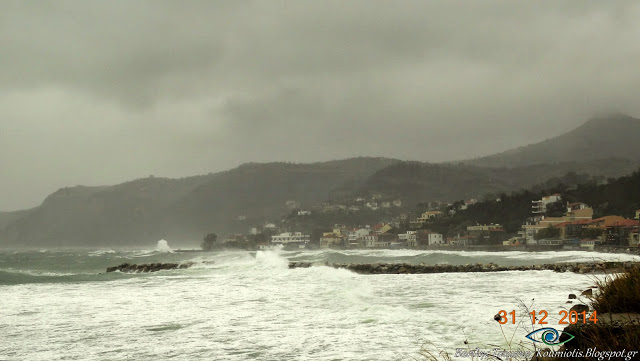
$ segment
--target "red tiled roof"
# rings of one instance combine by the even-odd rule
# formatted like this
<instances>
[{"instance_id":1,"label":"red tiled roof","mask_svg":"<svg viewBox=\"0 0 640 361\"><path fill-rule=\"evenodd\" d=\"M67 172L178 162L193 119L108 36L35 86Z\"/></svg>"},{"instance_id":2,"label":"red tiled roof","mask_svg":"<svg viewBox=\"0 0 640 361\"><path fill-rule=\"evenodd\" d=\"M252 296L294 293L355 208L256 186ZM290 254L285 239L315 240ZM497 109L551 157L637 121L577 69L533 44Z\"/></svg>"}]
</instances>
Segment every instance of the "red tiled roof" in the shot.
<instances>
[{"instance_id":1,"label":"red tiled roof","mask_svg":"<svg viewBox=\"0 0 640 361\"><path fill-rule=\"evenodd\" d=\"M611 226L630 227L637 227L640 222L636 221L637 220L626 219L625 220L613 223Z\"/></svg>"},{"instance_id":2,"label":"red tiled roof","mask_svg":"<svg viewBox=\"0 0 640 361\"><path fill-rule=\"evenodd\" d=\"M593 222L597 220L586 219L582 219L584 220L568 221L553 225L553 227L562 227L570 225L581 225L593 223Z\"/></svg>"}]
</instances>

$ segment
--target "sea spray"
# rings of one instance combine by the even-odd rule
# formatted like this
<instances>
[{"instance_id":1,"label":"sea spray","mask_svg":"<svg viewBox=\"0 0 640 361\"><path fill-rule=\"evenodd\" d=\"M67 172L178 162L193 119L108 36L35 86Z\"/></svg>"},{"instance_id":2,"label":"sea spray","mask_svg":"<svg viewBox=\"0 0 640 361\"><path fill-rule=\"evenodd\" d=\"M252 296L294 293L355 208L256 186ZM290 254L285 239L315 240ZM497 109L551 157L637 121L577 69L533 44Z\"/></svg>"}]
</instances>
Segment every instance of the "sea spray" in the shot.
<instances>
[{"instance_id":1,"label":"sea spray","mask_svg":"<svg viewBox=\"0 0 640 361\"><path fill-rule=\"evenodd\" d=\"M282 256L282 246L275 248L271 250L265 250L257 251L256 256L257 266L261 268L276 269L288 269L288 259Z\"/></svg>"},{"instance_id":2,"label":"sea spray","mask_svg":"<svg viewBox=\"0 0 640 361\"><path fill-rule=\"evenodd\" d=\"M172 249L169 246L167 241L163 239L162 239L157 242L156 250L157 252L168 253L173 253Z\"/></svg>"}]
</instances>

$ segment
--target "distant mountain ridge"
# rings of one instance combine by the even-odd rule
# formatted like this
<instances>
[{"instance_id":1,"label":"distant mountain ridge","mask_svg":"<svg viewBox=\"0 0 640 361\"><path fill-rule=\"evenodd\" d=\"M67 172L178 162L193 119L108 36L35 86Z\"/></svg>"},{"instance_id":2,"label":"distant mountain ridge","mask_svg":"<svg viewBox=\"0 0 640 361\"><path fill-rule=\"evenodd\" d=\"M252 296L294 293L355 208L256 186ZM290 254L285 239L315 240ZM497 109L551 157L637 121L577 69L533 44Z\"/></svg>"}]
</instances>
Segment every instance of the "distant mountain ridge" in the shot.
<instances>
[{"instance_id":1,"label":"distant mountain ridge","mask_svg":"<svg viewBox=\"0 0 640 361\"><path fill-rule=\"evenodd\" d=\"M126 246L152 243L162 238L171 239L173 244L189 240L200 240L205 233L214 231L218 233L247 232L249 227L269 221L276 223L294 207L308 208L328 200L340 202L364 195L379 193L390 199L401 199L408 209L420 202L437 200L447 202L526 188L572 172L604 177L617 177L634 172L640 164L635 156L640 148L633 140L640 135L639 120L619 115L616 119L594 119L573 131L546 141L492 156L454 164L436 164L402 161L395 159L365 157L306 164L283 163L249 163L227 171L205 175L174 179L149 177L112 186L63 188L48 196L39 207L19 212L0 212L0 246ZM602 134L605 127L612 133Z\"/></svg>"},{"instance_id":2,"label":"distant mountain ridge","mask_svg":"<svg viewBox=\"0 0 640 361\"><path fill-rule=\"evenodd\" d=\"M484 167L516 167L537 164L544 164L564 162L584 162L612 158L621 158L635 160L640 160L640 120L623 114L616 114L611 116L594 118L575 129L559 136L537 143L517 148L493 155L463 161L464 164L471 164Z\"/></svg>"},{"instance_id":3,"label":"distant mountain ridge","mask_svg":"<svg viewBox=\"0 0 640 361\"><path fill-rule=\"evenodd\" d=\"M144 178L109 187L83 187L63 188L48 196L40 206L28 211L0 213L0 245L47 245L52 246L83 245L118 246L129 245L162 238L177 239L200 239L204 233L215 231L221 233L236 231L246 232L249 225L269 220L275 222L288 210L286 201L296 201L302 206L309 206L341 192L349 191L380 169L400 161L386 158L354 158L345 160L306 164L279 163L247 164L225 172L179 179L157 178ZM238 222L238 216L246 217L246 221Z\"/></svg>"}]
</instances>

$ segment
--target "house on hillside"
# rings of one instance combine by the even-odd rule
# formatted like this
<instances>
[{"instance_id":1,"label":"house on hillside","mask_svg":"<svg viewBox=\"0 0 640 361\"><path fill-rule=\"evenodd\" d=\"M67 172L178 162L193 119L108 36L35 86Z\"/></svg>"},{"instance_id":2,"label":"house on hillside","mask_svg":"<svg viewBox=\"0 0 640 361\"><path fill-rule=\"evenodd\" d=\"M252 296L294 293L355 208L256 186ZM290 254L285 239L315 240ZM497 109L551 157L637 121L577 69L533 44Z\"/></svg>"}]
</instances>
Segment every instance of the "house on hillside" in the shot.
<instances>
[{"instance_id":1,"label":"house on hillside","mask_svg":"<svg viewBox=\"0 0 640 361\"><path fill-rule=\"evenodd\" d=\"M374 201L370 201L372 202L368 202L364 205L368 208L372 210L377 210L378 208L378 203Z\"/></svg>"},{"instance_id":2,"label":"house on hillside","mask_svg":"<svg viewBox=\"0 0 640 361\"><path fill-rule=\"evenodd\" d=\"M466 210L470 206L477 203L478 201L475 199L471 199L469 200L465 200L462 205L461 205L459 209L462 210ZM455 214L455 211L454 212Z\"/></svg>"},{"instance_id":3,"label":"house on hillside","mask_svg":"<svg viewBox=\"0 0 640 361\"><path fill-rule=\"evenodd\" d=\"M499 224L491 224L487 225L481 225L469 226L467 227L467 231L504 231L504 228Z\"/></svg>"},{"instance_id":4,"label":"house on hillside","mask_svg":"<svg viewBox=\"0 0 640 361\"><path fill-rule=\"evenodd\" d=\"M533 200L532 203L532 213L535 214L545 213L549 204L557 202L561 200L561 196L558 192L554 194L542 197L540 200Z\"/></svg>"},{"instance_id":5,"label":"house on hillside","mask_svg":"<svg viewBox=\"0 0 640 361\"><path fill-rule=\"evenodd\" d=\"M593 209L586 204L582 202L572 202L574 203L567 202L567 209L566 216L568 219L570 221L582 219L593 219Z\"/></svg>"},{"instance_id":6,"label":"house on hillside","mask_svg":"<svg viewBox=\"0 0 640 361\"><path fill-rule=\"evenodd\" d=\"M437 211L427 211L425 212L424 212L420 215L414 220L410 221L411 226L415 228L419 228L427 222L428 220L433 219L442 215L443 215L443 212Z\"/></svg>"},{"instance_id":7,"label":"house on hillside","mask_svg":"<svg viewBox=\"0 0 640 361\"><path fill-rule=\"evenodd\" d=\"M581 202L572 202L574 203L567 202L567 212L573 212L571 211L588 208L590 207L586 204Z\"/></svg>"},{"instance_id":8,"label":"house on hillside","mask_svg":"<svg viewBox=\"0 0 640 361\"><path fill-rule=\"evenodd\" d=\"M385 233L392 229L392 228L389 224L383 223L379 223L375 225L371 229L373 233L380 234Z\"/></svg>"},{"instance_id":9,"label":"house on hillside","mask_svg":"<svg viewBox=\"0 0 640 361\"><path fill-rule=\"evenodd\" d=\"M566 218L571 221L575 220L592 219L593 217L593 213L594 213L592 208L587 207L585 208L581 208L570 210L568 208L568 210L566 214Z\"/></svg>"}]
</instances>

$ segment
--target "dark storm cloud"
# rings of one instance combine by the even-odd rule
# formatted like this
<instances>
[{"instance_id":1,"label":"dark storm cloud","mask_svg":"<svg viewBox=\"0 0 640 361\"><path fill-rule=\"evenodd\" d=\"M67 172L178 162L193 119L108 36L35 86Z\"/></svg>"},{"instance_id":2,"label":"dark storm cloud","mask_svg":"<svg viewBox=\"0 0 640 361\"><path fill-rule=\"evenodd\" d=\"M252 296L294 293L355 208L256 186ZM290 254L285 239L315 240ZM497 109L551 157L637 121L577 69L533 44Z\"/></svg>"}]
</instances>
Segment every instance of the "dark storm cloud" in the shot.
<instances>
[{"instance_id":1,"label":"dark storm cloud","mask_svg":"<svg viewBox=\"0 0 640 361\"><path fill-rule=\"evenodd\" d=\"M377 155L429 161L453 160L495 152L544 139L573 128L595 113L618 111L639 115L640 74L637 70L640 5L630 1L528 1L365 1L116 1L0 2L0 164L3 169L0 210L36 205L47 193L63 185L111 183L148 174L179 176L225 169L243 162L277 160L310 161L361 155Z\"/></svg>"}]
</instances>

